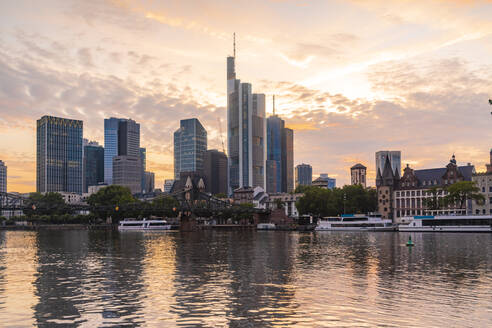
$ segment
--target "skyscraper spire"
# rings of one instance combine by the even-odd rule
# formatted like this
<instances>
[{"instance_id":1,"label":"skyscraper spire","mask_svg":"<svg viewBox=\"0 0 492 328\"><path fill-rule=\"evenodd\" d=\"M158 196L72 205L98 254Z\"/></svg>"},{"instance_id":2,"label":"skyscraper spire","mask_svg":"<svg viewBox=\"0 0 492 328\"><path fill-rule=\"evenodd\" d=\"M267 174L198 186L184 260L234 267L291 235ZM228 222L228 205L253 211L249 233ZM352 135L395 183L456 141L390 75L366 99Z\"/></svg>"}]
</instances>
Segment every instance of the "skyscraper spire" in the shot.
<instances>
[{"instance_id":1,"label":"skyscraper spire","mask_svg":"<svg viewBox=\"0 0 492 328\"><path fill-rule=\"evenodd\" d=\"M235 59L236 55L236 48L235 35L235 31L233 34L233 56Z\"/></svg>"}]
</instances>

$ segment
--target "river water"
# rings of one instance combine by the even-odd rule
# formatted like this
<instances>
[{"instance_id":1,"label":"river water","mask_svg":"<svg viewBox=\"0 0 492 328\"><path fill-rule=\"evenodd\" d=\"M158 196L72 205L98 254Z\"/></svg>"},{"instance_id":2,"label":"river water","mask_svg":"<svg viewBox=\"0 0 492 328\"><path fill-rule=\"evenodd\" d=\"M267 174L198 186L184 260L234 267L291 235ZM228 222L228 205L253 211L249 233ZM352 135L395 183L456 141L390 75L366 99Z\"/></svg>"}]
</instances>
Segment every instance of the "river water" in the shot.
<instances>
[{"instance_id":1,"label":"river water","mask_svg":"<svg viewBox=\"0 0 492 328\"><path fill-rule=\"evenodd\" d=\"M69 231L0 231L0 327L17 327L113 327L133 326L156 327L374 327L492 327L492 234L411 233L416 246L411 249L404 246L409 233L354 233L332 232L308 233L286 232L208 232L185 233L176 232L154 233L73 230Z\"/></svg>"}]
</instances>

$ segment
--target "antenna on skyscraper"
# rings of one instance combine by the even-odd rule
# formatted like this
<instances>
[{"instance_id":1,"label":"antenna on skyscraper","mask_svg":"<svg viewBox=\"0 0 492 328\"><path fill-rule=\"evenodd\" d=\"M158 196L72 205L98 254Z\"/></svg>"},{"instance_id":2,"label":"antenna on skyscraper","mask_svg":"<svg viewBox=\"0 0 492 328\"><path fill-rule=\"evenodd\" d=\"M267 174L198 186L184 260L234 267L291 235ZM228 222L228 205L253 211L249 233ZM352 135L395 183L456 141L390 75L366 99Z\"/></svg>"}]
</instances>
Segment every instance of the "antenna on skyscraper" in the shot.
<instances>
[{"instance_id":1,"label":"antenna on skyscraper","mask_svg":"<svg viewBox=\"0 0 492 328\"><path fill-rule=\"evenodd\" d=\"M235 35L235 31L233 34L233 56L235 59L236 55L236 48Z\"/></svg>"}]
</instances>

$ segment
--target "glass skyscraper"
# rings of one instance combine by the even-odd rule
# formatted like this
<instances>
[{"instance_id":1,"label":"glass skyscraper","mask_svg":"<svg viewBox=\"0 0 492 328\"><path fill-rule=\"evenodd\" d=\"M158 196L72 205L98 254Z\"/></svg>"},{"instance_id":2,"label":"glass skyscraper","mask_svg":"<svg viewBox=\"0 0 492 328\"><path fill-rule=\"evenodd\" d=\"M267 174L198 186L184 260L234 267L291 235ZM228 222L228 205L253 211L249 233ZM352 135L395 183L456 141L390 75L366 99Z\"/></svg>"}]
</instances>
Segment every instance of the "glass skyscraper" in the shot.
<instances>
[{"instance_id":1,"label":"glass skyscraper","mask_svg":"<svg viewBox=\"0 0 492 328\"><path fill-rule=\"evenodd\" d=\"M399 176L401 175L401 151L379 151L375 153L376 165L376 176L379 170L383 175L384 164L385 166L386 157L388 157L389 158L393 174L397 171Z\"/></svg>"},{"instance_id":2,"label":"glass skyscraper","mask_svg":"<svg viewBox=\"0 0 492 328\"><path fill-rule=\"evenodd\" d=\"M182 120L180 122L180 128L174 132L174 166L175 180L180 180L180 172L203 172L204 166L204 158L207 147L207 132L197 118Z\"/></svg>"},{"instance_id":3,"label":"glass skyscraper","mask_svg":"<svg viewBox=\"0 0 492 328\"><path fill-rule=\"evenodd\" d=\"M259 186L264 188L266 183L265 165L266 159L266 141L265 94L253 94L251 84L247 83L242 83L236 78L235 65L235 57L227 57L227 109L228 127L227 131L228 141L229 167L229 193L232 193L235 189L248 186L253 187Z\"/></svg>"},{"instance_id":4,"label":"glass skyscraper","mask_svg":"<svg viewBox=\"0 0 492 328\"><path fill-rule=\"evenodd\" d=\"M140 157L140 125L133 120L129 119L115 118L104 119L104 182L109 185L113 183L113 159L117 156L133 156Z\"/></svg>"},{"instance_id":5,"label":"glass skyscraper","mask_svg":"<svg viewBox=\"0 0 492 328\"><path fill-rule=\"evenodd\" d=\"M84 192L87 193L89 188L87 187L97 185L104 182L104 148L96 142L90 142L84 145L84 154L83 158L84 172Z\"/></svg>"},{"instance_id":6,"label":"glass skyscraper","mask_svg":"<svg viewBox=\"0 0 492 328\"><path fill-rule=\"evenodd\" d=\"M312 169L311 165L302 163L296 166L295 173L296 186L303 185L311 185L312 183Z\"/></svg>"},{"instance_id":7,"label":"glass skyscraper","mask_svg":"<svg viewBox=\"0 0 492 328\"><path fill-rule=\"evenodd\" d=\"M74 120L50 116L44 116L37 121L37 186L36 190L39 192L71 192L81 194L83 190L82 149L83 122L79 120Z\"/></svg>"},{"instance_id":8,"label":"glass skyscraper","mask_svg":"<svg viewBox=\"0 0 492 328\"><path fill-rule=\"evenodd\" d=\"M7 191L7 167L3 161L1 159L0 162L0 192L6 193Z\"/></svg>"},{"instance_id":9,"label":"glass skyscraper","mask_svg":"<svg viewBox=\"0 0 492 328\"><path fill-rule=\"evenodd\" d=\"M267 193L280 193L283 191L282 184L282 137L285 126L284 120L276 115L268 117L267 122L267 164L268 162L267 171L267 184L266 189Z\"/></svg>"}]
</instances>

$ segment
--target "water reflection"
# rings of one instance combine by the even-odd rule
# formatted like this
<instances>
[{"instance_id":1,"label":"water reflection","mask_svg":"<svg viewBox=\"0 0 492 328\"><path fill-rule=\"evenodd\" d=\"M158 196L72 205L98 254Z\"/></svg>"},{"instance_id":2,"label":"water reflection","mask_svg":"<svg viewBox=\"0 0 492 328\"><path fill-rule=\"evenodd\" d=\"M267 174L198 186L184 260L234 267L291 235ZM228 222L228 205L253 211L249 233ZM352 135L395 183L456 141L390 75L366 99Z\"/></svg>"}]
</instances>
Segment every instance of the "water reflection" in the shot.
<instances>
[{"instance_id":1,"label":"water reflection","mask_svg":"<svg viewBox=\"0 0 492 328\"><path fill-rule=\"evenodd\" d=\"M409 233L329 233L261 232L125 233L81 230L77 231L0 232L0 326L81 327L163 326L168 327L312 327L407 326L419 327L472 326L488 326L492 319L492 234L411 234L416 246L410 249L405 246Z\"/></svg>"}]
</instances>

